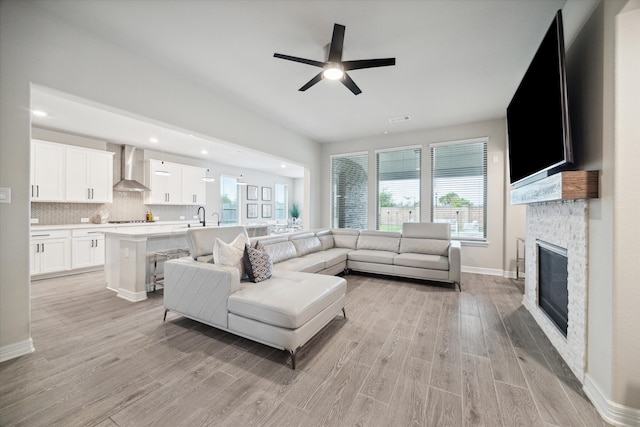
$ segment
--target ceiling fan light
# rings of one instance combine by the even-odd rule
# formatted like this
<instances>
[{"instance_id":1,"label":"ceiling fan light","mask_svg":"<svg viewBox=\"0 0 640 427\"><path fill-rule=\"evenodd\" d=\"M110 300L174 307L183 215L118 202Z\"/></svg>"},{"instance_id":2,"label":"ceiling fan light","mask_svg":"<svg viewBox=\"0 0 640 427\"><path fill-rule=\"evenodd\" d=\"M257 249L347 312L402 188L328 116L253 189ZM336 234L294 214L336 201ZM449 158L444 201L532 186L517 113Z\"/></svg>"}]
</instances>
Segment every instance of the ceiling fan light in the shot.
<instances>
[{"instance_id":1,"label":"ceiling fan light","mask_svg":"<svg viewBox=\"0 0 640 427\"><path fill-rule=\"evenodd\" d=\"M344 71L341 65L336 63L329 63L325 68L323 74L324 78L331 80L337 80L341 79L344 75Z\"/></svg>"}]
</instances>

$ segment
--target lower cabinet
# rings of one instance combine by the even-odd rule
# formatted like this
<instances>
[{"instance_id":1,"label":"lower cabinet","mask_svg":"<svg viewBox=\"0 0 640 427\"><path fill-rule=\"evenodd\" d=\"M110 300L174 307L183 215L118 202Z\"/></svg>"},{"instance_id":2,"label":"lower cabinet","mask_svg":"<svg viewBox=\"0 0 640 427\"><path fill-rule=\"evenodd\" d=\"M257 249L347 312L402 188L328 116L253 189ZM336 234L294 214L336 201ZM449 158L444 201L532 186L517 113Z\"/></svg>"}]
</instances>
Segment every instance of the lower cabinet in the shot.
<instances>
[{"instance_id":1,"label":"lower cabinet","mask_svg":"<svg viewBox=\"0 0 640 427\"><path fill-rule=\"evenodd\" d=\"M74 269L90 267L103 265L105 260L105 238L103 234L95 230L73 230L72 235L72 257L71 268Z\"/></svg>"},{"instance_id":2,"label":"lower cabinet","mask_svg":"<svg viewBox=\"0 0 640 427\"><path fill-rule=\"evenodd\" d=\"M59 231L49 231L32 233L31 238L31 257L30 266L31 274L41 274L52 273L71 269L71 257L70 234L69 230L61 230Z\"/></svg>"}]
</instances>

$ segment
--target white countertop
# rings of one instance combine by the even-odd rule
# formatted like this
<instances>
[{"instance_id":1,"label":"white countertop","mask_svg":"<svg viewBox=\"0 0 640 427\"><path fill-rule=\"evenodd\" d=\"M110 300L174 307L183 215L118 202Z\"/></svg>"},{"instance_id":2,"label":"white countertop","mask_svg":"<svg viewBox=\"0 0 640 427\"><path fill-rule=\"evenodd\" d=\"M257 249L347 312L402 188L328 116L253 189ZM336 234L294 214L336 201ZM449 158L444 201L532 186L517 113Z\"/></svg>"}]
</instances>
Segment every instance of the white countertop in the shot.
<instances>
[{"instance_id":1,"label":"white countertop","mask_svg":"<svg viewBox=\"0 0 640 427\"><path fill-rule=\"evenodd\" d=\"M40 225L34 224L30 226L33 231L58 230L81 229L105 229L106 232L109 229L125 227L154 227L177 226L185 226L188 224L195 225L199 225L198 220L180 220L176 221L161 221L138 223L111 223L101 224L87 223L75 224L53 225Z\"/></svg>"},{"instance_id":2,"label":"white countertop","mask_svg":"<svg viewBox=\"0 0 640 427\"><path fill-rule=\"evenodd\" d=\"M114 229L106 229L102 231L106 236L135 237L150 237L168 235L185 234L189 228L186 224L174 224L154 225L136 224L139 226ZM197 223L193 228L202 228L201 224ZM217 226L208 226L205 228L217 228Z\"/></svg>"}]
</instances>

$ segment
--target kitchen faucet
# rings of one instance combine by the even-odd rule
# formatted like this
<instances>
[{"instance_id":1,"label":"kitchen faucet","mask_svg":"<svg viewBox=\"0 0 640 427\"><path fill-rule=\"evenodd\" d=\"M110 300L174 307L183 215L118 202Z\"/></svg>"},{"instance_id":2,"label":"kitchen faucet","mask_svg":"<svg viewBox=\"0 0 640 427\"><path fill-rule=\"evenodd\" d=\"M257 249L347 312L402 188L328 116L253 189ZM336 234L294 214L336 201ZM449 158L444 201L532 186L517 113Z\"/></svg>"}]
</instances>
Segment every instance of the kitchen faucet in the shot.
<instances>
[{"instance_id":1,"label":"kitchen faucet","mask_svg":"<svg viewBox=\"0 0 640 427\"><path fill-rule=\"evenodd\" d=\"M217 217L217 224L219 227L220 223L220 217L219 213L215 212L211 214L213 215L212 216L216 215Z\"/></svg>"},{"instance_id":2,"label":"kitchen faucet","mask_svg":"<svg viewBox=\"0 0 640 427\"><path fill-rule=\"evenodd\" d=\"M203 227L207 226L206 225L206 211L204 206L199 206L197 212L198 218ZM200 211L202 208L203 214L202 219L200 219Z\"/></svg>"}]
</instances>

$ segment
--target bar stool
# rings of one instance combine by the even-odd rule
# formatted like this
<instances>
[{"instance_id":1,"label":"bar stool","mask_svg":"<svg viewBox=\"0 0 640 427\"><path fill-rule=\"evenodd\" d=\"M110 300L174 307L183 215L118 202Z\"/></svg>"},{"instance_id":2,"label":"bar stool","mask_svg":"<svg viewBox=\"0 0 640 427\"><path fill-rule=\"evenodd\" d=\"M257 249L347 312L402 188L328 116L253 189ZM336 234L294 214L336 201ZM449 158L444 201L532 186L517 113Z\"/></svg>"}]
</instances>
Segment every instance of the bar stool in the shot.
<instances>
[{"instance_id":1,"label":"bar stool","mask_svg":"<svg viewBox=\"0 0 640 427\"><path fill-rule=\"evenodd\" d=\"M182 257L190 254L189 250L184 248L178 248L176 249L172 249L154 252L153 271L153 292L156 292L156 285L164 285L164 275L158 275L158 261L164 262L168 260Z\"/></svg>"}]
</instances>

